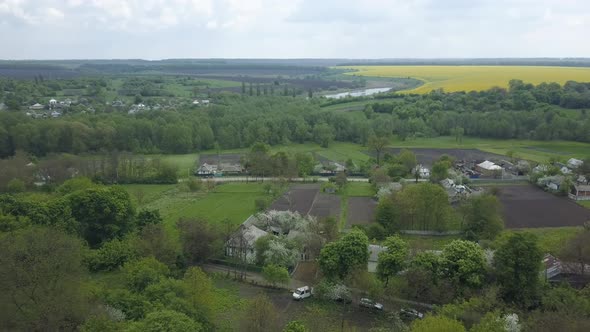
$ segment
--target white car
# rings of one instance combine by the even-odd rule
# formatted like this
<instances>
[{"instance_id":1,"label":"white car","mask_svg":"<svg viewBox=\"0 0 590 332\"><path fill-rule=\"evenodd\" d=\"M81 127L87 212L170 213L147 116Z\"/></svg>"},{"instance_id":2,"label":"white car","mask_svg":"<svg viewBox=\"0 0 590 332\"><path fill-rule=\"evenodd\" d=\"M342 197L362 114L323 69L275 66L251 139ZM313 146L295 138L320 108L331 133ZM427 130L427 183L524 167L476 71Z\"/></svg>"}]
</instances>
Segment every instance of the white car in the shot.
<instances>
[{"instance_id":1,"label":"white car","mask_svg":"<svg viewBox=\"0 0 590 332\"><path fill-rule=\"evenodd\" d=\"M379 303L367 298L361 298L359 302L359 304L360 306L372 309L379 310L383 310L383 304Z\"/></svg>"},{"instance_id":2,"label":"white car","mask_svg":"<svg viewBox=\"0 0 590 332\"><path fill-rule=\"evenodd\" d=\"M312 294L313 289L308 286L304 286L304 287L297 288L293 293L292 295L294 300L301 300L310 297Z\"/></svg>"}]
</instances>

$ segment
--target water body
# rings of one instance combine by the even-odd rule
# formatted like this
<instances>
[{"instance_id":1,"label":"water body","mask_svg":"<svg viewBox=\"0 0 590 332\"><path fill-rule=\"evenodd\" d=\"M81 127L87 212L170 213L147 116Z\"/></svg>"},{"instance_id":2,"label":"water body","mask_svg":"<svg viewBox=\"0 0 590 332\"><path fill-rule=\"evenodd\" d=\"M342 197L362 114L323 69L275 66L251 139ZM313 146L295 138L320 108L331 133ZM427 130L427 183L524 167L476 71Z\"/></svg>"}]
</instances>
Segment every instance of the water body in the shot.
<instances>
[{"instance_id":1,"label":"water body","mask_svg":"<svg viewBox=\"0 0 590 332\"><path fill-rule=\"evenodd\" d=\"M348 96L355 97L367 96L379 93L386 92L392 89L391 87L386 87L388 88L371 88L360 90L356 90L329 95L325 95L326 98L333 99L337 99L344 98Z\"/></svg>"}]
</instances>

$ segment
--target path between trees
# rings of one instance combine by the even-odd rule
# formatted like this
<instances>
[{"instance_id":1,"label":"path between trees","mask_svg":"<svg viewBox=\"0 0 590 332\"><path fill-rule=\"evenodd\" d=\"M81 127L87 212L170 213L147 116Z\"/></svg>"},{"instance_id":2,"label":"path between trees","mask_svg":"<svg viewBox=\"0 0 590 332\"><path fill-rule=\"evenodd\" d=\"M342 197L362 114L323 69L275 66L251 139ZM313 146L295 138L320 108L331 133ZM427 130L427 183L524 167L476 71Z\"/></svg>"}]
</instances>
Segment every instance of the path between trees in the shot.
<instances>
[{"instance_id":1,"label":"path between trees","mask_svg":"<svg viewBox=\"0 0 590 332\"><path fill-rule=\"evenodd\" d=\"M395 303L414 307L418 307L429 310L433 309L435 305L432 304L409 300L396 297L386 296L384 298L385 302ZM224 265L207 263L201 266L203 270L209 273L218 273L227 275L229 270L229 276L235 275L235 268ZM260 273L249 271L243 273L245 281L253 285L266 288L269 284ZM301 281L291 278L288 285L283 285L276 287L291 291L299 287L305 286L307 284ZM350 288L350 289L353 294L353 298L360 298L364 296L364 292L358 289Z\"/></svg>"}]
</instances>

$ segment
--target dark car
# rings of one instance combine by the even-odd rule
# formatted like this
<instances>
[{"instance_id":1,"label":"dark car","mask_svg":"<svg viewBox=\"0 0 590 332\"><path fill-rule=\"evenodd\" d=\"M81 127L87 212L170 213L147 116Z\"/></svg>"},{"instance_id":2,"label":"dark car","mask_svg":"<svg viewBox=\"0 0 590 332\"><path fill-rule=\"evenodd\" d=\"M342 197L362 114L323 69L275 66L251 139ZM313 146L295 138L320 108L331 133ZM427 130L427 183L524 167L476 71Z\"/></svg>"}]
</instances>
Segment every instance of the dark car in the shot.
<instances>
[{"instance_id":1,"label":"dark car","mask_svg":"<svg viewBox=\"0 0 590 332\"><path fill-rule=\"evenodd\" d=\"M422 319L424 316L424 314L414 309L404 308L403 307L400 311L400 318L401 318L405 320L409 320Z\"/></svg>"},{"instance_id":2,"label":"dark car","mask_svg":"<svg viewBox=\"0 0 590 332\"><path fill-rule=\"evenodd\" d=\"M379 310L379 311L383 310L383 304L379 303L367 298L361 298L359 302L359 304L362 308L363 307L375 310Z\"/></svg>"}]
</instances>

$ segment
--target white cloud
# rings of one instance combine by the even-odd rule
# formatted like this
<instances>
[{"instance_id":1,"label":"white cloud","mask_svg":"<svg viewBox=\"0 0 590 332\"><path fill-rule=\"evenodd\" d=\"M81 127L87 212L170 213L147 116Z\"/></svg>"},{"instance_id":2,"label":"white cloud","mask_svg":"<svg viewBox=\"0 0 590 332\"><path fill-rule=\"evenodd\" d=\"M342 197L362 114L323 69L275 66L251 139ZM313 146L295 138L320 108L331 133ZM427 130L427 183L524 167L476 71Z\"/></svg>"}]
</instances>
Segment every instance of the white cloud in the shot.
<instances>
[{"instance_id":1,"label":"white cloud","mask_svg":"<svg viewBox=\"0 0 590 332\"><path fill-rule=\"evenodd\" d=\"M359 57L365 58L428 57L589 56L590 44L584 42L590 27L590 2L569 0L332 0L0 0L0 24L4 25L0 38L0 58L37 58L41 56L29 45L59 46L42 55L60 58L131 58L214 57Z\"/></svg>"}]
</instances>

